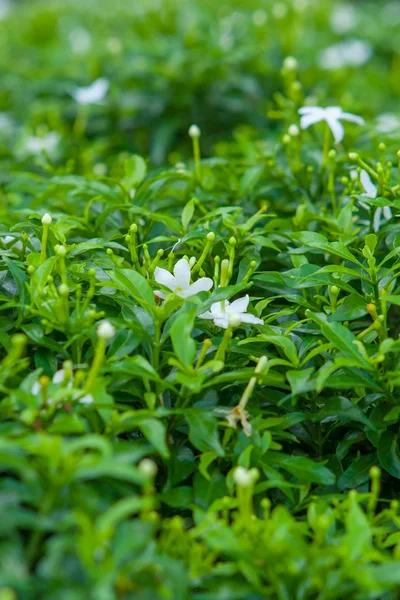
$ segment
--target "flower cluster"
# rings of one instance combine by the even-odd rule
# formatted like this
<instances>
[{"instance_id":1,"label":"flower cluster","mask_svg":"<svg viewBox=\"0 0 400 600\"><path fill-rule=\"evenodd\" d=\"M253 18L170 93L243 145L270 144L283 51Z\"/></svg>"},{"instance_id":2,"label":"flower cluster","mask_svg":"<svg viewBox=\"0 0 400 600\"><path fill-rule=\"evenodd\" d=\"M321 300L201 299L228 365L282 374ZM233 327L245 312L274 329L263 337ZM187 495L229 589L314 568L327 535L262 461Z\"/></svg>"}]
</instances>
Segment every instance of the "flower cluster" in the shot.
<instances>
[{"instance_id":1,"label":"flower cluster","mask_svg":"<svg viewBox=\"0 0 400 600\"><path fill-rule=\"evenodd\" d=\"M181 298L187 298L195 295L203 291L209 291L213 285L213 280L207 277L202 277L195 282L191 284L191 271L189 262L186 258L182 258L176 263L172 273L165 269L156 266L154 274L155 281L160 285L169 290ZM249 301L249 296L238 299L231 303L227 300L212 304L210 310L199 315L200 318L213 321L215 325L224 329L238 327L243 323L256 324L263 324L263 320L247 312ZM166 293L162 291L156 291L155 294L158 298L166 299Z\"/></svg>"}]
</instances>

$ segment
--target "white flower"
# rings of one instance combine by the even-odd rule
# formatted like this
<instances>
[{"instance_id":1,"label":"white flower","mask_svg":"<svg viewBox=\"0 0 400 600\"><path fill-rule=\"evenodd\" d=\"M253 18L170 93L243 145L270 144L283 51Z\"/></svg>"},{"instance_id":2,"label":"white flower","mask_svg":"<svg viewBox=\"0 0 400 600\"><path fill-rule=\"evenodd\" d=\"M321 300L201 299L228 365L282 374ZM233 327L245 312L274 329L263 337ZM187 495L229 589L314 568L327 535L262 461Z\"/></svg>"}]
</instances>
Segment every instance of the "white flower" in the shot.
<instances>
[{"instance_id":1,"label":"white flower","mask_svg":"<svg viewBox=\"0 0 400 600\"><path fill-rule=\"evenodd\" d=\"M376 129L378 132L387 134L394 133L398 134L400 127L400 121L396 114L392 113L383 113L376 118Z\"/></svg>"},{"instance_id":2,"label":"white flower","mask_svg":"<svg viewBox=\"0 0 400 600\"><path fill-rule=\"evenodd\" d=\"M210 310L198 316L204 319L213 320L215 325L227 329L229 325L234 326L238 326L242 323L263 324L263 320L258 318L251 314L246 312L249 304L249 296L247 295L244 297L236 300L230 304L228 300L223 301L212 304Z\"/></svg>"},{"instance_id":3,"label":"white flower","mask_svg":"<svg viewBox=\"0 0 400 600\"><path fill-rule=\"evenodd\" d=\"M52 379L52 383L59 384L64 382L65 374L65 370L63 369L59 369L61 370L56 371ZM40 394L42 389L42 386L39 381L35 381L32 386L31 391L32 395L36 396ZM72 388L73 382L71 378L67 385L68 388ZM51 402L51 399L49 399L49 402Z\"/></svg>"},{"instance_id":4,"label":"white flower","mask_svg":"<svg viewBox=\"0 0 400 600\"><path fill-rule=\"evenodd\" d=\"M101 103L105 99L109 86L109 82L106 78L102 77L94 81L90 86L84 87L77 87L71 91L71 94L78 104L84 105L97 104Z\"/></svg>"},{"instance_id":5,"label":"white flower","mask_svg":"<svg viewBox=\"0 0 400 600\"><path fill-rule=\"evenodd\" d=\"M330 46L321 52L319 56L318 61L321 67L328 70L333 70L348 66L353 67L359 67L366 63L372 55L372 46L366 41L355 39L350 39Z\"/></svg>"},{"instance_id":6,"label":"white flower","mask_svg":"<svg viewBox=\"0 0 400 600\"><path fill-rule=\"evenodd\" d=\"M64 384L65 375L66 373L64 369L59 369L54 375L52 379L52 384ZM37 396L42 392L42 386L39 381L35 381L32 386L31 391L32 395ZM91 394L87 394L80 398L79 399L79 403L87 405L91 404L94 402L93 398ZM68 388L73 388L73 380L74 379L70 378L66 386ZM48 397L47 402L50 404L54 402L54 400ZM75 393L73 399L76 399L80 396Z\"/></svg>"},{"instance_id":7,"label":"white flower","mask_svg":"<svg viewBox=\"0 0 400 600\"><path fill-rule=\"evenodd\" d=\"M56 132L49 132L45 137L32 136L28 137L24 143L24 150L29 154L40 154L44 152L51 154L56 150L60 140L60 135Z\"/></svg>"},{"instance_id":8,"label":"white flower","mask_svg":"<svg viewBox=\"0 0 400 600\"><path fill-rule=\"evenodd\" d=\"M378 193L378 188L372 181L367 171L363 169L360 174L360 179L364 192L360 195L370 198L376 198ZM383 214L384 219L389 220L392 218L392 212L389 206L383 207L377 207L374 215L373 224L373 228L375 232L379 231L382 215ZM360 201L361 206L369 211L369 206ZM357 171L351 171L352 178L357 178Z\"/></svg>"},{"instance_id":9,"label":"white flower","mask_svg":"<svg viewBox=\"0 0 400 600\"><path fill-rule=\"evenodd\" d=\"M335 141L335 143L339 143L344 137L344 128L340 121L341 120L349 121L360 125L364 125L364 119L351 113L344 112L342 108L337 106L333 106L325 108L314 106L304 106L298 111L301 116L300 123L301 128L305 129L312 125L322 121L326 122L331 131Z\"/></svg>"},{"instance_id":10,"label":"white flower","mask_svg":"<svg viewBox=\"0 0 400 600\"><path fill-rule=\"evenodd\" d=\"M186 298L194 295L202 291L206 291L210 290L213 284L212 278L204 277L199 279L191 285L190 280L190 266L188 261L184 257L176 263L172 274L167 270L162 268L156 267L154 274L155 281L160 284L168 288L178 296L182 298ZM158 297L165 298L167 294L157 291L155 293Z\"/></svg>"},{"instance_id":11,"label":"white flower","mask_svg":"<svg viewBox=\"0 0 400 600\"><path fill-rule=\"evenodd\" d=\"M1 20L5 19L8 15L11 9L11 0L0 0L0 20Z\"/></svg>"}]
</instances>

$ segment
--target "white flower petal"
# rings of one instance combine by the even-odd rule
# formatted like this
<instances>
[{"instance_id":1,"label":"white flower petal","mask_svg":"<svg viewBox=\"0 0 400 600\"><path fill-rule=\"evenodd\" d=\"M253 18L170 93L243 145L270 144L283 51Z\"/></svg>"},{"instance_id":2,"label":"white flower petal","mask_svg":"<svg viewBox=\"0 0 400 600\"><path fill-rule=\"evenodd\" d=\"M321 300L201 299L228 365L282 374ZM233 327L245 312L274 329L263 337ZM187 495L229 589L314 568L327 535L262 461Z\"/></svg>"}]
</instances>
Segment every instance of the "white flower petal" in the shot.
<instances>
[{"instance_id":1,"label":"white flower petal","mask_svg":"<svg viewBox=\"0 0 400 600\"><path fill-rule=\"evenodd\" d=\"M188 297L196 294L202 291L208 291L212 288L213 283L212 279L205 277L201 278L194 283L190 285L187 289L182 292L182 297Z\"/></svg>"},{"instance_id":2,"label":"white flower petal","mask_svg":"<svg viewBox=\"0 0 400 600\"><path fill-rule=\"evenodd\" d=\"M360 179L363 187L368 197L372 198L376 198L377 194L377 186L373 184L373 183L369 175L366 170L363 169L360 174Z\"/></svg>"},{"instance_id":3,"label":"white flower petal","mask_svg":"<svg viewBox=\"0 0 400 600\"><path fill-rule=\"evenodd\" d=\"M326 121L331 131L334 138L335 143L337 144L341 142L344 136L344 128L337 118L335 118L327 113L326 117Z\"/></svg>"},{"instance_id":4,"label":"white flower petal","mask_svg":"<svg viewBox=\"0 0 400 600\"><path fill-rule=\"evenodd\" d=\"M244 296L246 297L240 298L236 300L230 304L227 310L228 313L245 313L247 309L249 302L249 297L248 295Z\"/></svg>"},{"instance_id":5,"label":"white flower petal","mask_svg":"<svg viewBox=\"0 0 400 600\"><path fill-rule=\"evenodd\" d=\"M314 106L302 106L298 111L299 115L316 114L322 114L324 113L324 109L322 107Z\"/></svg>"},{"instance_id":6,"label":"white flower petal","mask_svg":"<svg viewBox=\"0 0 400 600\"><path fill-rule=\"evenodd\" d=\"M313 113L311 114L305 115L301 117L300 121L300 125L301 129L305 129L312 125L317 123L323 120L324 118L323 114L317 113Z\"/></svg>"},{"instance_id":7,"label":"white flower petal","mask_svg":"<svg viewBox=\"0 0 400 600\"><path fill-rule=\"evenodd\" d=\"M390 220L392 217L392 211L390 207L386 206L387 207L383 207L383 213L384 217L386 220Z\"/></svg>"},{"instance_id":8,"label":"white flower petal","mask_svg":"<svg viewBox=\"0 0 400 600\"><path fill-rule=\"evenodd\" d=\"M264 323L263 319L258 318L253 315L249 313L246 313L241 315L241 320L243 323L247 323L263 325Z\"/></svg>"},{"instance_id":9,"label":"white flower petal","mask_svg":"<svg viewBox=\"0 0 400 600\"><path fill-rule=\"evenodd\" d=\"M175 265L174 270L174 276L176 281L175 286L183 289L184 290L189 287L190 283L190 266L188 262L185 258L181 258Z\"/></svg>"},{"instance_id":10,"label":"white flower petal","mask_svg":"<svg viewBox=\"0 0 400 600\"><path fill-rule=\"evenodd\" d=\"M199 315L199 318L204 319L213 320L215 319L215 315L213 315L210 311L206 311L205 313Z\"/></svg>"},{"instance_id":11,"label":"white flower petal","mask_svg":"<svg viewBox=\"0 0 400 600\"><path fill-rule=\"evenodd\" d=\"M175 278L168 270L158 267L155 268L154 275L155 281L159 284L164 286L173 291L174 291L177 285Z\"/></svg>"},{"instance_id":12,"label":"white flower petal","mask_svg":"<svg viewBox=\"0 0 400 600\"><path fill-rule=\"evenodd\" d=\"M382 209L381 207L378 207L375 212L373 220L373 228L374 232L378 232L379 231L381 219Z\"/></svg>"},{"instance_id":13,"label":"white flower petal","mask_svg":"<svg viewBox=\"0 0 400 600\"><path fill-rule=\"evenodd\" d=\"M109 81L105 78L100 78L95 81L90 86L84 87L78 87L73 90L71 94L78 103L82 105L97 104L103 101L107 93L109 86Z\"/></svg>"},{"instance_id":14,"label":"white flower petal","mask_svg":"<svg viewBox=\"0 0 400 600\"><path fill-rule=\"evenodd\" d=\"M160 291L155 291L154 294L156 296L159 298L164 299L166 298L166 294Z\"/></svg>"},{"instance_id":15,"label":"white flower petal","mask_svg":"<svg viewBox=\"0 0 400 600\"><path fill-rule=\"evenodd\" d=\"M359 125L363 125L365 124L365 120L361 117L353 114L352 113L342 112L340 118L347 121L355 123Z\"/></svg>"},{"instance_id":16,"label":"white flower petal","mask_svg":"<svg viewBox=\"0 0 400 600\"><path fill-rule=\"evenodd\" d=\"M31 394L35 396L39 395L41 391L42 387L38 381L35 381L32 386L31 390Z\"/></svg>"},{"instance_id":17,"label":"white flower petal","mask_svg":"<svg viewBox=\"0 0 400 600\"><path fill-rule=\"evenodd\" d=\"M63 382L65 377L65 373L64 369L59 369L54 375L52 379L52 382L58 384Z\"/></svg>"},{"instance_id":18,"label":"white flower petal","mask_svg":"<svg viewBox=\"0 0 400 600\"><path fill-rule=\"evenodd\" d=\"M228 318L226 314L222 314L221 316L215 318L214 321L215 325L221 327L225 329L227 329L229 324Z\"/></svg>"},{"instance_id":19,"label":"white flower petal","mask_svg":"<svg viewBox=\"0 0 400 600\"><path fill-rule=\"evenodd\" d=\"M214 303L213 303L210 310L214 317L223 314L226 312L229 306L229 301L225 300L226 301L222 301Z\"/></svg>"},{"instance_id":20,"label":"white flower petal","mask_svg":"<svg viewBox=\"0 0 400 600\"><path fill-rule=\"evenodd\" d=\"M90 394L86 394L86 395L81 398L80 397L79 403L82 404L89 405L93 403L94 401L93 396Z\"/></svg>"}]
</instances>

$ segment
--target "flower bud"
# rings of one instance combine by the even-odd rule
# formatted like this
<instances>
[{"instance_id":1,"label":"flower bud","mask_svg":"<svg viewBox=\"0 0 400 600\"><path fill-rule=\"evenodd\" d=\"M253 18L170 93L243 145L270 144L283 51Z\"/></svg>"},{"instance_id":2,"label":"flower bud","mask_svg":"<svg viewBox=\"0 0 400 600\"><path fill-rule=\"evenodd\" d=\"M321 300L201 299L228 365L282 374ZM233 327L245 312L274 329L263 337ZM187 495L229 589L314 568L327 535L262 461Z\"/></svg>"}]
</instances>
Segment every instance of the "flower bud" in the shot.
<instances>
[{"instance_id":1,"label":"flower bud","mask_svg":"<svg viewBox=\"0 0 400 600\"><path fill-rule=\"evenodd\" d=\"M61 297L67 297L69 293L69 290L68 285L64 284L60 284L59 288L58 286L58 291Z\"/></svg>"},{"instance_id":2,"label":"flower bud","mask_svg":"<svg viewBox=\"0 0 400 600\"><path fill-rule=\"evenodd\" d=\"M45 213L41 220L42 224L45 225L50 225L52 222L52 218L50 214L49 213Z\"/></svg>"},{"instance_id":3,"label":"flower bud","mask_svg":"<svg viewBox=\"0 0 400 600\"><path fill-rule=\"evenodd\" d=\"M97 334L99 338L104 340L108 340L114 337L115 333L115 329L109 321L105 320L98 326L97 330Z\"/></svg>"},{"instance_id":4,"label":"flower bud","mask_svg":"<svg viewBox=\"0 0 400 600\"><path fill-rule=\"evenodd\" d=\"M289 126L288 131L289 135L293 137L297 137L300 133L300 130L298 126L294 124L293 124Z\"/></svg>"},{"instance_id":5,"label":"flower bud","mask_svg":"<svg viewBox=\"0 0 400 600\"><path fill-rule=\"evenodd\" d=\"M54 248L55 253L59 256L64 257L66 254L66 248L62 245L56 245Z\"/></svg>"},{"instance_id":6,"label":"flower bud","mask_svg":"<svg viewBox=\"0 0 400 600\"><path fill-rule=\"evenodd\" d=\"M244 468L245 467L237 466L233 473L233 479L235 484L240 487L250 487L253 483L253 477L250 471Z\"/></svg>"},{"instance_id":7,"label":"flower bud","mask_svg":"<svg viewBox=\"0 0 400 600\"><path fill-rule=\"evenodd\" d=\"M194 124L192 125L191 125L188 131L189 136L193 139L194 138L199 138L201 134L201 131L199 127L195 124Z\"/></svg>"},{"instance_id":8,"label":"flower bud","mask_svg":"<svg viewBox=\"0 0 400 600\"><path fill-rule=\"evenodd\" d=\"M284 59L283 66L284 69L289 71L293 71L297 70L298 64L297 60L293 57L289 56Z\"/></svg>"},{"instance_id":9,"label":"flower bud","mask_svg":"<svg viewBox=\"0 0 400 600\"><path fill-rule=\"evenodd\" d=\"M142 459L138 466L138 467L140 471L145 477L153 479L156 476L158 468L155 462L149 458L145 458L143 459Z\"/></svg>"}]
</instances>

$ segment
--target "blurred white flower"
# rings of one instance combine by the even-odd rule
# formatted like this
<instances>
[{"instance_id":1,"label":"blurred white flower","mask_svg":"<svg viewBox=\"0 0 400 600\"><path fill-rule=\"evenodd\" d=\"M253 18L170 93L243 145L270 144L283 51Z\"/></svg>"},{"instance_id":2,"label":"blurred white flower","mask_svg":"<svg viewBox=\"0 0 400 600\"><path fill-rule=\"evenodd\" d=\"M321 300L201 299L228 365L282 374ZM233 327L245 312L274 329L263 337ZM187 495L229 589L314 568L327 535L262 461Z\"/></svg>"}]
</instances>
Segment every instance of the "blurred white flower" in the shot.
<instances>
[{"instance_id":1,"label":"blurred white flower","mask_svg":"<svg viewBox=\"0 0 400 600\"><path fill-rule=\"evenodd\" d=\"M52 379L52 383L57 384L64 384L65 374L66 374L64 369L59 369L54 375ZM93 398L91 394L87 394L80 398L79 399L79 394L76 394L74 399L78 399L79 403L87 405L93 403ZM39 381L35 381L32 386L31 391L32 395L37 396L41 393L42 387ZM69 389L73 387L73 379L71 378L65 387ZM46 401L50 404L55 401L50 398Z\"/></svg>"},{"instance_id":2,"label":"blurred white flower","mask_svg":"<svg viewBox=\"0 0 400 600\"><path fill-rule=\"evenodd\" d=\"M372 181L367 171L363 169L360 173L360 182L365 192L360 195L370 198L376 198L378 193L378 188ZM373 222L373 228L375 232L379 232L382 216L386 220L390 220L392 217L392 212L389 206L383 207L377 207L375 211ZM354 170L350 172L352 178L358 178L358 172ZM359 202L360 205L368 211L370 207L366 204L362 202Z\"/></svg>"},{"instance_id":3,"label":"blurred white flower","mask_svg":"<svg viewBox=\"0 0 400 600\"><path fill-rule=\"evenodd\" d=\"M77 87L73 90L71 92L72 97L76 100L77 103L82 105L99 104L105 99L109 86L109 82L106 78L102 77L94 81L90 86L82 87Z\"/></svg>"},{"instance_id":4,"label":"blurred white flower","mask_svg":"<svg viewBox=\"0 0 400 600\"><path fill-rule=\"evenodd\" d=\"M22 250L23 246L23 243L21 239L18 239L14 236L10 235L6 235L3 239L2 237L2 242L9 248L7 249L18 251Z\"/></svg>"},{"instance_id":5,"label":"blurred white flower","mask_svg":"<svg viewBox=\"0 0 400 600\"><path fill-rule=\"evenodd\" d=\"M344 136L344 128L340 121L343 120L355 123L359 125L363 125L365 120L361 117L344 111L341 107L333 106L325 108L314 106L304 106L298 111L301 116L300 123L300 128L305 129L312 125L322 121L325 121L330 129L334 138L336 144L342 140Z\"/></svg>"},{"instance_id":6,"label":"blurred white flower","mask_svg":"<svg viewBox=\"0 0 400 600\"><path fill-rule=\"evenodd\" d=\"M339 35L343 34L355 28L357 21L357 17L355 8L350 4L340 4L333 9L330 18L330 25L333 32Z\"/></svg>"},{"instance_id":7,"label":"blurred white flower","mask_svg":"<svg viewBox=\"0 0 400 600\"><path fill-rule=\"evenodd\" d=\"M1 20L5 19L8 15L11 9L12 5L11 0L0 0L0 20Z\"/></svg>"},{"instance_id":8,"label":"blurred white flower","mask_svg":"<svg viewBox=\"0 0 400 600\"><path fill-rule=\"evenodd\" d=\"M213 284L212 278L204 277L199 279L191 285L190 280L190 266L188 261L184 257L176 263L172 274L167 270L162 268L156 267L154 274L155 281L159 284L165 286L181 298L186 298L194 295L202 291L206 291L210 290ZM165 292L156 291L154 294L161 298L165 298L166 296Z\"/></svg>"},{"instance_id":9,"label":"blurred white flower","mask_svg":"<svg viewBox=\"0 0 400 600\"><path fill-rule=\"evenodd\" d=\"M396 114L392 113L383 113L376 118L376 125L375 127L378 132L387 134L394 133L394 132L399 133L400 127L400 119Z\"/></svg>"},{"instance_id":10,"label":"blurred white flower","mask_svg":"<svg viewBox=\"0 0 400 600\"><path fill-rule=\"evenodd\" d=\"M385 26L391 27L395 27L399 25L400 21L400 17L399 4L397 0L395 0L390 2L383 6L381 11L380 18Z\"/></svg>"},{"instance_id":11,"label":"blurred white flower","mask_svg":"<svg viewBox=\"0 0 400 600\"><path fill-rule=\"evenodd\" d=\"M227 329L229 325L236 327L243 323L260 324L264 323L262 319L258 318L251 314L246 312L249 304L249 297L247 294L245 297L238 299L231 303L227 300L212 304L210 311L207 311L199 316L199 318L213 320L215 325Z\"/></svg>"},{"instance_id":12,"label":"blurred white flower","mask_svg":"<svg viewBox=\"0 0 400 600\"><path fill-rule=\"evenodd\" d=\"M330 70L340 69L347 66L352 67L359 67L366 63L372 55L373 50L371 45L366 41L355 39L351 39L332 45L320 52L318 60L319 64L323 69Z\"/></svg>"},{"instance_id":13,"label":"blurred white flower","mask_svg":"<svg viewBox=\"0 0 400 600\"><path fill-rule=\"evenodd\" d=\"M48 134L42 137L36 136L29 136L25 141L23 147L24 151L29 154L33 155L37 155L45 152L51 155L56 149L59 143L60 139L60 135L56 132L49 132Z\"/></svg>"},{"instance_id":14,"label":"blurred white flower","mask_svg":"<svg viewBox=\"0 0 400 600\"><path fill-rule=\"evenodd\" d=\"M73 53L79 55L86 54L90 50L91 44L92 39L89 31L83 28L77 27L69 32L68 37L71 47Z\"/></svg>"}]
</instances>

